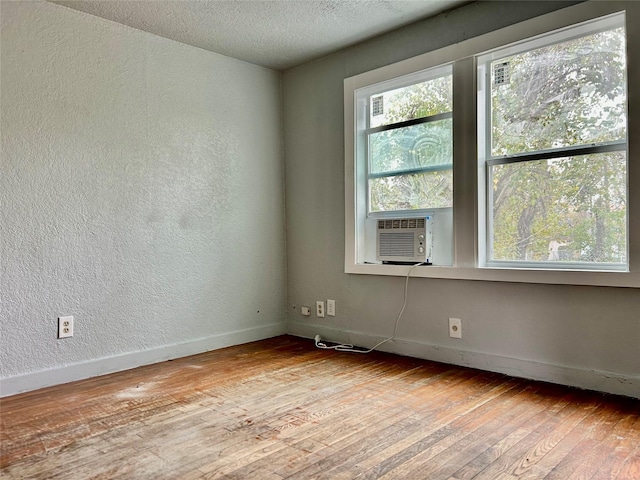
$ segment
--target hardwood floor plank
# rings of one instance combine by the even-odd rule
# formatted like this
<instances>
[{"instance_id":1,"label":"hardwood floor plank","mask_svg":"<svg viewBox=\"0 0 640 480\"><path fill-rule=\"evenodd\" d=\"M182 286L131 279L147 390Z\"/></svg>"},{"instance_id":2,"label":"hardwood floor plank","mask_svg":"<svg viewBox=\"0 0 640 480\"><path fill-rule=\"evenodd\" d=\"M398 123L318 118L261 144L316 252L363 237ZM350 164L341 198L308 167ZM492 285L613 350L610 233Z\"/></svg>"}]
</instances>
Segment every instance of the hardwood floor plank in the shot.
<instances>
[{"instance_id":1,"label":"hardwood floor plank","mask_svg":"<svg viewBox=\"0 0 640 480\"><path fill-rule=\"evenodd\" d=\"M341 473L352 478L379 478L414 454L420 447L421 442L430 442L437 437L451 441L454 437L456 419L461 421L459 425L466 423L470 423L474 421L466 410L463 415L458 409L450 412L434 421L426 422L423 416L415 422L415 428L407 429L399 440L379 445L383 447L389 443L388 447L373 451L368 451L360 457L351 458L348 465L341 465L339 469ZM476 414L480 419L489 414L491 401L499 397L503 399L504 405L508 405L513 395L517 393L513 388L516 384L507 382L499 384L485 392L479 393L476 397ZM338 467L326 472L329 476L337 474ZM442 448L444 441L440 442L435 441L434 447Z\"/></svg>"},{"instance_id":2,"label":"hardwood floor plank","mask_svg":"<svg viewBox=\"0 0 640 480\"><path fill-rule=\"evenodd\" d=\"M603 439L602 446L602 453L605 457L600 463L593 477L596 478L615 478L619 472L622 465L620 461L621 453L625 451L624 458L628 458L630 453L629 448L629 439L633 437L626 434L633 428L633 424L639 421L637 415L629 414L619 419L611 434L608 438ZM640 435L632 441L634 445L640 444Z\"/></svg>"},{"instance_id":3,"label":"hardwood floor plank","mask_svg":"<svg viewBox=\"0 0 640 480\"><path fill-rule=\"evenodd\" d=\"M501 455L485 469L480 472L474 479L483 480L489 480L495 478L501 473L514 474L514 470L522 469L526 465L530 464L534 459L529 457L533 445L537 445L550 435L559 424L568 419L571 421L570 411L571 413L570 403L574 399L570 394L554 405L552 409L546 410L537 415L535 421L535 427L532 421L528 422L526 427L528 434Z\"/></svg>"},{"instance_id":4,"label":"hardwood floor plank","mask_svg":"<svg viewBox=\"0 0 640 480\"><path fill-rule=\"evenodd\" d=\"M456 388L462 388L459 383L464 383L464 379L449 380L446 385L441 385L441 389L438 393L430 391L423 399L421 405L415 404L410 410L403 404L397 414L395 410L398 406L395 397L391 398L390 403L386 408L384 417L373 422L349 425L345 431L346 435L334 439L328 444L340 452L332 455L330 459L322 460L316 464L308 466L303 470L294 474L289 478L307 478L311 475L316 475L337 464L342 464L348 458L352 458L354 448L361 444L359 436L364 434L370 441L373 440L377 445L381 441L379 437L384 436L384 430L400 420L404 420L417 408L429 409L430 402L437 402L438 407L432 407L430 411L430 418L434 419L437 415L452 408L452 402L441 400L447 396L447 392L451 393ZM335 430L329 433L335 435Z\"/></svg>"},{"instance_id":5,"label":"hardwood floor plank","mask_svg":"<svg viewBox=\"0 0 640 480\"><path fill-rule=\"evenodd\" d=\"M580 477L585 471L594 474L601 465L594 465L595 458L597 458L597 454L594 450L600 443L599 439L606 438L612 434L615 421L620 419L618 412L605 403L602 408L597 409L596 414L591 417L585 433L580 440L563 459L558 462L549 472L544 478L547 480L563 480L573 477Z\"/></svg>"},{"instance_id":6,"label":"hardwood floor plank","mask_svg":"<svg viewBox=\"0 0 640 480\"><path fill-rule=\"evenodd\" d=\"M492 439L489 428L477 435L463 435L457 434L453 439L452 445L459 445L462 449L452 448L442 448L445 444L439 448L427 448L392 472L397 479L401 475L406 478L419 478L432 470L436 470L440 467L445 467L447 471L446 477L457 471L464 462L465 458L459 458L458 453L470 448L472 452L474 446L487 445ZM527 414L534 414L533 418L529 416L526 425L536 425L542 421L539 417L547 412L543 405L538 405L538 409L533 404L533 410L515 417L515 424L511 424L506 416L500 417L503 423L502 428L493 439L497 440L514 431L517 438L522 438L524 434L522 424L522 417L527 418ZM493 428L501 429L500 425ZM445 473L439 473L444 477ZM477 476L476 471L473 478ZM481 465L486 466L486 462Z\"/></svg>"},{"instance_id":7,"label":"hardwood floor plank","mask_svg":"<svg viewBox=\"0 0 640 480\"><path fill-rule=\"evenodd\" d=\"M520 460L519 464L512 470L511 474L519 478L524 476L535 469L536 475L540 475L542 468L534 468L540 467L544 459L551 459L554 457L550 453L566 438L568 434L590 414L596 410L596 403L592 404L585 408L576 408L575 403L571 403L568 407L563 409L554 420L558 424L553 426L552 430L537 438L532 436L533 444Z\"/></svg>"},{"instance_id":8,"label":"hardwood floor plank","mask_svg":"<svg viewBox=\"0 0 640 480\"><path fill-rule=\"evenodd\" d=\"M536 462L529 466L529 469L518 476L523 480L534 480L544 478L562 461L572 452L577 445L586 440L593 430L593 420L599 416L604 409L603 405L594 404L588 404L584 407L590 407L589 410L581 420L571 428L571 425L565 425L555 431L551 436L555 437L559 440L550 451L546 452L543 457ZM564 436L558 439L562 434L564 430L568 430ZM548 441L554 442L554 438Z\"/></svg>"},{"instance_id":9,"label":"hardwood floor plank","mask_svg":"<svg viewBox=\"0 0 640 480\"><path fill-rule=\"evenodd\" d=\"M640 476L640 442L638 442L635 449L631 452L627 458L621 466L620 470L614 479L619 480L637 480Z\"/></svg>"},{"instance_id":10,"label":"hardwood floor plank","mask_svg":"<svg viewBox=\"0 0 640 480\"><path fill-rule=\"evenodd\" d=\"M640 400L603 394L376 352L367 356L317 350L311 341L284 336L0 399L0 475L4 479L179 479L188 480L381 479L478 480L571 479L640 479Z\"/></svg>"},{"instance_id":11,"label":"hardwood floor plank","mask_svg":"<svg viewBox=\"0 0 640 480\"><path fill-rule=\"evenodd\" d=\"M548 384L532 384L522 389L515 398L518 402L517 406L497 416L504 422L495 430L491 431L483 438L484 425L480 433L480 441L474 436L475 442L459 450L460 454L450 460L460 467L453 473L452 477L461 480L473 478L499 458L507 451L529 434L531 428L541 422L541 415L549 406L554 396L550 395L554 392Z\"/></svg>"}]
</instances>

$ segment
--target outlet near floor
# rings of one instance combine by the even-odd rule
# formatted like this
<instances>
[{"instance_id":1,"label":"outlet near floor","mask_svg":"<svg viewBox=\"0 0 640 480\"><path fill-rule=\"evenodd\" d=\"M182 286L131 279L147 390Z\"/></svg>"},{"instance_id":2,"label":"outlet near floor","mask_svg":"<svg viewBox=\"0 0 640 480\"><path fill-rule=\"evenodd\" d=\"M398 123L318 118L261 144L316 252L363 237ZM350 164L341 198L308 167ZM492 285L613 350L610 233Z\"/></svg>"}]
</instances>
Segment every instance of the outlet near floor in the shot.
<instances>
[{"instance_id":1,"label":"outlet near floor","mask_svg":"<svg viewBox=\"0 0 640 480\"><path fill-rule=\"evenodd\" d=\"M451 338L457 338L461 339L462 337L462 332L461 319L455 318L449 318L449 334Z\"/></svg>"}]
</instances>

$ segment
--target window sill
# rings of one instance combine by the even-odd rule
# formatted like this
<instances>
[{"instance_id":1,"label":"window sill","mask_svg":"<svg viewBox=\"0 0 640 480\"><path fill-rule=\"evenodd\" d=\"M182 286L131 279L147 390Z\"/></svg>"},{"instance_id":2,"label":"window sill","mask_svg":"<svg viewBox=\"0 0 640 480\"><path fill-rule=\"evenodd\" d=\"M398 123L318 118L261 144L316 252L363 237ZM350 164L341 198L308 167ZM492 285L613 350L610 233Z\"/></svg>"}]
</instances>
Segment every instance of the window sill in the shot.
<instances>
[{"instance_id":1,"label":"window sill","mask_svg":"<svg viewBox=\"0 0 640 480\"><path fill-rule=\"evenodd\" d=\"M640 288L640 272L607 272L585 271L565 271L534 269L474 268L433 266L420 266L411 273L411 277L465 280L543 284L595 286ZM371 264L353 264L345 266L345 273L354 274L395 276L406 276L411 266Z\"/></svg>"}]
</instances>

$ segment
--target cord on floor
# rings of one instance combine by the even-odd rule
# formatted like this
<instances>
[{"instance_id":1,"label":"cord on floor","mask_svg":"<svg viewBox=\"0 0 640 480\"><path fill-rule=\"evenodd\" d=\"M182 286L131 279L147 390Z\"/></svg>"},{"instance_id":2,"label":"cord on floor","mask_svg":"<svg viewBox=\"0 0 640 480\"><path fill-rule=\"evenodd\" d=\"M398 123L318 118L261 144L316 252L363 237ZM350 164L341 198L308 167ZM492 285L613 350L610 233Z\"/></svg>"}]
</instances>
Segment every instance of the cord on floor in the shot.
<instances>
[{"instance_id":1,"label":"cord on floor","mask_svg":"<svg viewBox=\"0 0 640 480\"><path fill-rule=\"evenodd\" d=\"M344 344L328 345L322 341L320 335L315 335L315 346L321 349L332 350L344 352L361 353L365 354L373 352L377 348L385 343L390 341L396 338L398 326L407 304L408 284L410 276L414 269L419 266L425 264L425 261L412 266L409 270L405 278L404 297L402 307L397 317L392 335L388 338L378 343L369 349L360 349L356 348L351 344Z\"/></svg>"}]
</instances>

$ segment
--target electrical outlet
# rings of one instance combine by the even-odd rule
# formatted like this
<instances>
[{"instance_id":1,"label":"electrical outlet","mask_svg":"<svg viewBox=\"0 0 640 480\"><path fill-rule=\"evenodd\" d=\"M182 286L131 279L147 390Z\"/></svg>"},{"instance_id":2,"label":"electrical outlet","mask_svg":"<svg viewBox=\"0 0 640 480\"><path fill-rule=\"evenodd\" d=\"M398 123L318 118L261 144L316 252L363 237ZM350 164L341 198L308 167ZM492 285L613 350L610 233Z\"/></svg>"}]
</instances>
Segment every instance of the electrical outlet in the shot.
<instances>
[{"instance_id":1,"label":"electrical outlet","mask_svg":"<svg viewBox=\"0 0 640 480\"><path fill-rule=\"evenodd\" d=\"M451 338L457 338L461 339L462 337L462 330L461 319L455 318L449 318L449 334Z\"/></svg>"},{"instance_id":2,"label":"electrical outlet","mask_svg":"<svg viewBox=\"0 0 640 480\"><path fill-rule=\"evenodd\" d=\"M73 336L74 328L74 316L65 316L63 317L59 317L58 322L58 338L67 338Z\"/></svg>"},{"instance_id":3,"label":"electrical outlet","mask_svg":"<svg viewBox=\"0 0 640 480\"><path fill-rule=\"evenodd\" d=\"M335 316L336 314L336 304L335 300L331 299L328 299L327 302L326 310L327 316Z\"/></svg>"},{"instance_id":4,"label":"electrical outlet","mask_svg":"<svg viewBox=\"0 0 640 480\"><path fill-rule=\"evenodd\" d=\"M302 306L301 309L301 314L305 316L310 316L311 314L311 312L310 307L304 306Z\"/></svg>"},{"instance_id":5,"label":"electrical outlet","mask_svg":"<svg viewBox=\"0 0 640 480\"><path fill-rule=\"evenodd\" d=\"M324 301L316 301L316 316L319 317L325 317L325 308Z\"/></svg>"}]
</instances>

